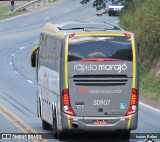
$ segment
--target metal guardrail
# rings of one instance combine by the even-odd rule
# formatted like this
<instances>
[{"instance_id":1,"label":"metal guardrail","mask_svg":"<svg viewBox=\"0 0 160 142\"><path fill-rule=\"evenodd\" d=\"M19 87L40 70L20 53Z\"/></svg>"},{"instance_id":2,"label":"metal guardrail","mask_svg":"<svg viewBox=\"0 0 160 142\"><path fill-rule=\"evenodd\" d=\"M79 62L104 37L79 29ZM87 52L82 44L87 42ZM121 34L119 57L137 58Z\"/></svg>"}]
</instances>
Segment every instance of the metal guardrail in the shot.
<instances>
[{"instance_id":1,"label":"metal guardrail","mask_svg":"<svg viewBox=\"0 0 160 142\"><path fill-rule=\"evenodd\" d=\"M21 6L17 8L12 12L14 12L18 10L23 10L21 9L29 8L29 10L32 10L33 8L37 9L38 7L38 3L40 3L40 7L43 7L44 3L46 4L44 5L48 5L48 0L32 0L34 1L30 1L22 6ZM34 4L34 8L33 6Z\"/></svg>"}]
</instances>

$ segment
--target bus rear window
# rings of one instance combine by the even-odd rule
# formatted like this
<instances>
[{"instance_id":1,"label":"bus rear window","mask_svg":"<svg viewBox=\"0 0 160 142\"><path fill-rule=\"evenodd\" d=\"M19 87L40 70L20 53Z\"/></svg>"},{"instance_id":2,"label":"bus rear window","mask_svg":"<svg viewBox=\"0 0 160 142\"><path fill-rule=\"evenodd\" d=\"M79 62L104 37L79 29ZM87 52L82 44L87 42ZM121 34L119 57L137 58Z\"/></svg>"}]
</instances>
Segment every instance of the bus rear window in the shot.
<instances>
[{"instance_id":1,"label":"bus rear window","mask_svg":"<svg viewBox=\"0 0 160 142\"><path fill-rule=\"evenodd\" d=\"M80 60L98 58L109 58L127 61L132 61L132 48L131 39L129 39L125 37L116 37L118 36L112 37L97 37L93 36L95 37L76 37L69 39L68 59L68 62Z\"/></svg>"}]
</instances>

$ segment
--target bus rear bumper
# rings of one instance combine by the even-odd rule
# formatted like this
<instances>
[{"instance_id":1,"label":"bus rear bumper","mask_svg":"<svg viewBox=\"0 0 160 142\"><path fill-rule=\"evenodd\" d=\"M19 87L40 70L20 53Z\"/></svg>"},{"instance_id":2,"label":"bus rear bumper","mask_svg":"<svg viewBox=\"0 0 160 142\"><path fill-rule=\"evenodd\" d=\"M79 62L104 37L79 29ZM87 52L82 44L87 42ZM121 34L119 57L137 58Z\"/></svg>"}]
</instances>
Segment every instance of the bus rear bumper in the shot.
<instances>
[{"instance_id":1,"label":"bus rear bumper","mask_svg":"<svg viewBox=\"0 0 160 142\"><path fill-rule=\"evenodd\" d=\"M63 113L62 118L62 130L74 130L91 131L109 131L126 130L133 130L137 129L138 117L138 113L132 114L134 115L119 117L78 117L66 115L67 114ZM106 124L100 125L94 124L95 121L102 121L106 122Z\"/></svg>"}]
</instances>

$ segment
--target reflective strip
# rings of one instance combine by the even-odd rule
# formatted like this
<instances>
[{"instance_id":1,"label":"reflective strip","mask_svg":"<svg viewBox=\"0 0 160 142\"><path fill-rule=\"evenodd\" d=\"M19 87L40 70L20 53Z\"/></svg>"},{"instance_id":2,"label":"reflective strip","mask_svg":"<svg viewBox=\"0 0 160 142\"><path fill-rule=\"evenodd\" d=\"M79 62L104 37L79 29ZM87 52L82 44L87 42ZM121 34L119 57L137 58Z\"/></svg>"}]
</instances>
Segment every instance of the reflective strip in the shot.
<instances>
[{"instance_id":1,"label":"reflective strip","mask_svg":"<svg viewBox=\"0 0 160 142\"><path fill-rule=\"evenodd\" d=\"M133 63L132 76L133 76L132 83L132 88L136 88L136 51L135 46L134 39L133 35L131 35L132 45L132 51L133 59Z\"/></svg>"},{"instance_id":2,"label":"reflective strip","mask_svg":"<svg viewBox=\"0 0 160 142\"><path fill-rule=\"evenodd\" d=\"M65 79L66 89L68 89L68 43L69 37L68 35L66 39L66 43L65 56Z\"/></svg>"},{"instance_id":3,"label":"reflective strip","mask_svg":"<svg viewBox=\"0 0 160 142\"><path fill-rule=\"evenodd\" d=\"M68 128L71 129L71 124L70 115L68 115Z\"/></svg>"},{"instance_id":4,"label":"reflective strip","mask_svg":"<svg viewBox=\"0 0 160 142\"><path fill-rule=\"evenodd\" d=\"M66 89L68 89L68 44L69 36L67 36L66 41L65 55L65 64L64 62L65 68L65 81ZM70 115L67 115L68 123L68 128L71 129Z\"/></svg>"},{"instance_id":5,"label":"reflective strip","mask_svg":"<svg viewBox=\"0 0 160 142\"><path fill-rule=\"evenodd\" d=\"M132 45L132 51L133 59L132 72L132 77L133 75L132 82L132 88L136 88L136 51L135 46L134 39L133 35L131 35ZM132 118L133 117L129 116L129 120L127 125L127 129L130 129L131 124L131 120Z\"/></svg>"},{"instance_id":6,"label":"reflective strip","mask_svg":"<svg viewBox=\"0 0 160 142\"><path fill-rule=\"evenodd\" d=\"M127 125L127 129L130 129L131 121L132 117L130 115L129 117L128 124Z\"/></svg>"}]
</instances>

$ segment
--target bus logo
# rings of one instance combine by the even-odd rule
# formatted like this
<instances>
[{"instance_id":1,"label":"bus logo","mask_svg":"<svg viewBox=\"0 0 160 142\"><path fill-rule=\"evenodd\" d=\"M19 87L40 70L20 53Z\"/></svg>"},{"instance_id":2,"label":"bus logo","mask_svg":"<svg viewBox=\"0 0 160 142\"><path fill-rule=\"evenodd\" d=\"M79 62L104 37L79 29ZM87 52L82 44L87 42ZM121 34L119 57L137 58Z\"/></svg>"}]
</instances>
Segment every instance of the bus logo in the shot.
<instances>
[{"instance_id":1,"label":"bus logo","mask_svg":"<svg viewBox=\"0 0 160 142\"><path fill-rule=\"evenodd\" d=\"M87 95L89 91L88 88L89 87L80 87L76 88L76 94L83 94Z\"/></svg>"},{"instance_id":2,"label":"bus logo","mask_svg":"<svg viewBox=\"0 0 160 142\"><path fill-rule=\"evenodd\" d=\"M110 71L114 70L118 72L118 73L122 73L120 72L127 70L127 66L124 62L124 64L113 64L115 65L111 64L113 65L108 64L102 65L90 64L88 65L84 64L80 64L74 65L74 70L81 71L83 74L85 70L86 71L105 71L110 70Z\"/></svg>"}]
</instances>

